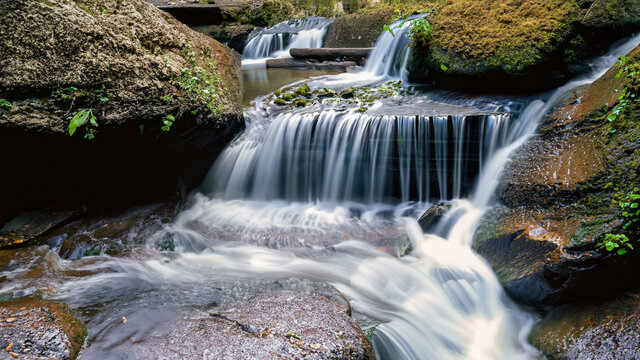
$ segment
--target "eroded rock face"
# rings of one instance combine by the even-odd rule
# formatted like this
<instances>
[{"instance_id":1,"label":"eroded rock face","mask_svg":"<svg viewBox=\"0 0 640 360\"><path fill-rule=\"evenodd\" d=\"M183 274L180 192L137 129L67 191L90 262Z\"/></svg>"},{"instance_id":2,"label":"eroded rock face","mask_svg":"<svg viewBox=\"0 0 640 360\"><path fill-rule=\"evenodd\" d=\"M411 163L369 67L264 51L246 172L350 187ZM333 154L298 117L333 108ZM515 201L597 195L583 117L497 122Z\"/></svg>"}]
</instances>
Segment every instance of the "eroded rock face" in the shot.
<instances>
[{"instance_id":1,"label":"eroded rock face","mask_svg":"<svg viewBox=\"0 0 640 360\"><path fill-rule=\"evenodd\" d=\"M506 168L496 195L501 204L487 213L481 223L475 237L474 248L491 263L509 295L519 302L545 310L555 305L606 296L615 291L637 285L637 281L627 274L636 274L639 256L636 251L620 256L603 248L602 241L605 234L621 232L624 221L618 204L624 195L638 185L637 174L640 157L636 124L640 116L633 102L614 123L607 120L622 88L635 89L634 80L616 75L620 69L616 66L588 87L580 89L546 119L537 136L533 137L517 151ZM630 63L638 62L640 47L629 53ZM637 239L634 230L627 233L632 240Z\"/></svg>"},{"instance_id":2,"label":"eroded rock face","mask_svg":"<svg viewBox=\"0 0 640 360\"><path fill-rule=\"evenodd\" d=\"M0 345L7 354L7 358L32 359L75 359L83 345L87 332L85 325L72 314L70 309L66 305L46 300L34 298L18 298L8 301L0 302Z\"/></svg>"},{"instance_id":3,"label":"eroded rock face","mask_svg":"<svg viewBox=\"0 0 640 360\"><path fill-rule=\"evenodd\" d=\"M106 1L82 0L0 1L0 97L11 102L0 109L0 152L10 155L3 162L4 173L13 175L5 177L0 196L3 205L0 220L11 213L48 204L89 199L97 203L133 202L175 192L180 181L189 189L199 183L218 152L242 125L241 106L242 90L239 55L216 41L189 29L168 15L142 0ZM75 115L90 113L96 118L88 116L70 137L70 124Z\"/></svg>"},{"instance_id":4,"label":"eroded rock face","mask_svg":"<svg viewBox=\"0 0 640 360\"><path fill-rule=\"evenodd\" d=\"M144 341L128 345L122 352L139 358L190 359L348 359L376 359L371 346L365 335L347 313L348 309L345 305L318 295L285 291L276 294L268 295L239 304L222 313L212 314L200 311L193 312L167 324L166 328L156 330Z\"/></svg>"}]
</instances>

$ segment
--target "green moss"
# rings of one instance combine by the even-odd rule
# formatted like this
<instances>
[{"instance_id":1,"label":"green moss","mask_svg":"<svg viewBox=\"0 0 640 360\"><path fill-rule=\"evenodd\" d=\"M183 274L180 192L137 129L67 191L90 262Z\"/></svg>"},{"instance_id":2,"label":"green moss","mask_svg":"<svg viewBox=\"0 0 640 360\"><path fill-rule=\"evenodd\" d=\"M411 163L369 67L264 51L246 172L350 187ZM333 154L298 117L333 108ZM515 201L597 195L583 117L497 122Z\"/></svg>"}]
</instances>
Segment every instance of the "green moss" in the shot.
<instances>
[{"instance_id":1,"label":"green moss","mask_svg":"<svg viewBox=\"0 0 640 360\"><path fill-rule=\"evenodd\" d=\"M307 101L304 99L298 99L293 102L293 105L297 107L305 107L307 105Z\"/></svg>"},{"instance_id":2,"label":"green moss","mask_svg":"<svg viewBox=\"0 0 640 360\"><path fill-rule=\"evenodd\" d=\"M285 99L280 98L276 98L274 101L275 104L281 106L285 106L287 105L287 101L283 100Z\"/></svg>"}]
</instances>

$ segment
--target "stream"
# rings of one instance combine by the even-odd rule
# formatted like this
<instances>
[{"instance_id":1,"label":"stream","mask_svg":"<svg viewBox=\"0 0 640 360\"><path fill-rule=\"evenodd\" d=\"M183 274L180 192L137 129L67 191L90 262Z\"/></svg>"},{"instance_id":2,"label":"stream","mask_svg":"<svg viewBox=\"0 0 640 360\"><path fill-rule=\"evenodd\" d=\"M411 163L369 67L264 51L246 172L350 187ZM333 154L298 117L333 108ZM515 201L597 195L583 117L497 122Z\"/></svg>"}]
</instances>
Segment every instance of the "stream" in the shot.
<instances>
[{"instance_id":1,"label":"stream","mask_svg":"<svg viewBox=\"0 0 640 360\"><path fill-rule=\"evenodd\" d=\"M127 237L141 245L122 254L87 256L72 261L59 257L59 242L26 250L3 271L2 294L28 294L43 288L55 289L46 296L69 304L89 327L88 345L82 359L126 359L126 343L143 342L150 330L172 320L188 309L224 309L241 300L277 289L314 291L331 285L350 301L356 322L364 329L375 328L372 343L379 359L540 359L540 354L526 340L537 319L509 300L489 265L470 248L476 224L489 205L501 172L511 153L533 135L543 116L575 88L595 80L640 41L637 35L592 62L592 72L551 92L532 98L469 95L407 85L404 67L409 49L405 26L392 35L383 32L364 68L341 74L306 71L254 69L244 70L247 88L246 129L226 148L180 214L153 233L131 228ZM389 94L366 102L366 108L356 99L322 99L301 108L275 105L273 91L284 86L286 91L306 84L312 92L330 90L335 94L357 86L376 94L399 80L403 83ZM416 220L428 209L442 201L451 208L429 233L424 234ZM174 251L160 251L155 245L169 234ZM304 31L324 32L326 23L315 19ZM115 321L126 315L131 326L124 330ZM280 35L264 34L279 40Z\"/></svg>"}]
</instances>

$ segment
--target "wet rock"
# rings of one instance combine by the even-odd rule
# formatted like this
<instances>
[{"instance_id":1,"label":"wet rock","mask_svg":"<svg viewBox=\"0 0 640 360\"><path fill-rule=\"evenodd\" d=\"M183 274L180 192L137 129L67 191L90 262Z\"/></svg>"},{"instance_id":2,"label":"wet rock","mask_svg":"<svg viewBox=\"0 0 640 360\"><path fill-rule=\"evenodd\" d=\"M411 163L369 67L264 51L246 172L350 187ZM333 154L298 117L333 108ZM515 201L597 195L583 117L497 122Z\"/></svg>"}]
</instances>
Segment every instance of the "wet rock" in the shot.
<instances>
[{"instance_id":1,"label":"wet rock","mask_svg":"<svg viewBox=\"0 0 640 360\"><path fill-rule=\"evenodd\" d=\"M88 330L83 323L74 316L66 305L46 300L35 298L18 298L12 300L0 302L0 346L7 354L5 358L34 359L75 359L83 345Z\"/></svg>"},{"instance_id":2,"label":"wet rock","mask_svg":"<svg viewBox=\"0 0 640 360\"><path fill-rule=\"evenodd\" d=\"M545 119L538 134L518 149L505 169L495 197L503 205L495 207L484 216L475 235L474 248L490 262L509 295L518 301L545 311L559 304L584 301L608 296L615 292L638 285L638 281L631 275L638 271L640 256L636 251L620 256L606 250L603 245L604 234L625 231L634 242L639 238L636 229L623 230L624 219L620 214L619 199L638 185L638 153L633 150L640 144L640 140L636 135L637 110L631 110L613 126L606 118L619 97L619 89L627 85L622 77L615 78L619 70L616 66L588 87L579 89ZM631 61L638 61L640 54L640 47L629 53ZM633 144L630 149L623 150L628 142Z\"/></svg>"},{"instance_id":3,"label":"wet rock","mask_svg":"<svg viewBox=\"0 0 640 360\"><path fill-rule=\"evenodd\" d=\"M43 238L42 242L48 243L51 248L57 249L60 256L65 259L76 260L86 256L92 256L104 254L115 255L134 248L143 247L149 244L161 250L173 251L175 247L170 233L162 232L163 227L172 220L178 209L178 204L171 202L167 202L131 209L115 216L107 213L92 214L62 227Z\"/></svg>"},{"instance_id":4,"label":"wet rock","mask_svg":"<svg viewBox=\"0 0 640 360\"><path fill-rule=\"evenodd\" d=\"M450 205L442 203L441 204L435 205L428 209L418 220L418 222L424 233L426 233L436 225L437 225L440 220L446 212L450 210Z\"/></svg>"},{"instance_id":5,"label":"wet rock","mask_svg":"<svg viewBox=\"0 0 640 360\"><path fill-rule=\"evenodd\" d=\"M631 293L605 302L581 305L566 305L555 309L544 318L531 333L530 338L531 343L537 347L550 359L558 360L601 359L616 359L625 360L638 359L640 355L640 298L637 293Z\"/></svg>"},{"instance_id":6,"label":"wet rock","mask_svg":"<svg viewBox=\"0 0 640 360\"><path fill-rule=\"evenodd\" d=\"M129 345L125 352L141 358L192 359L212 358L219 359L300 359L375 359L375 355L367 338L358 326L347 313L347 306L317 295L292 292L282 292L262 297L239 304L228 310L217 314L212 314L198 311L171 322L165 329L153 332L145 341Z\"/></svg>"},{"instance_id":7,"label":"wet rock","mask_svg":"<svg viewBox=\"0 0 640 360\"><path fill-rule=\"evenodd\" d=\"M35 238L44 235L53 229L69 221L76 213L73 211L48 211L46 212L30 212L21 214L3 225L0 229L0 248L16 245L23 245L29 242Z\"/></svg>"},{"instance_id":8,"label":"wet rock","mask_svg":"<svg viewBox=\"0 0 640 360\"><path fill-rule=\"evenodd\" d=\"M134 204L165 197L199 184L218 153L243 125L241 113L242 84L239 55L211 38L191 30L167 14L141 0L112 1L20 0L0 3L0 97L12 103L0 109L0 152L13 155L4 159L3 168L11 176L5 176L0 195L0 221L23 211L50 205L75 206L85 203L101 208L117 203Z\"/></svg>"}]
</instances>

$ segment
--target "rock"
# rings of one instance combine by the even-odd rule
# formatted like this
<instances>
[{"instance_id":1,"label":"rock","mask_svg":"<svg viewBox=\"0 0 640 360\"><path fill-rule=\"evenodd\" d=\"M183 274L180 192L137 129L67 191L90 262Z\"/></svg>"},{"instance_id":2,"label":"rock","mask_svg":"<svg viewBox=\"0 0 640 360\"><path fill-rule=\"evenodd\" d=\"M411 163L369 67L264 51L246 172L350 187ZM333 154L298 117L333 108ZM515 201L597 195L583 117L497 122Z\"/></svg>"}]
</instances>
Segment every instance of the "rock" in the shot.
<instances>
[{"instance_id":1,"label":"rock","mask_svg":"<svg viewBox=\"0 0 640 360\"><path fill-rule=\"evenodd\" d=\"M616 359L625 360L638 359L640 344L640 310L638 293L634 292L605 302L579 305L565 305L553 310L536 326L530 335L529 339L531 343L542 351L549 359L566 360L593 359Z\"/></svg>"},{"instance_id":2,"label":"rock","mask_svg":"<svg viewBox=\"0 0 640 360\"><path fill-rule=\"evenodd\" d=\"M200 183L217 154L243 125L241 111L242 85L239 55L217 42L184 26L168 15L141 0L109 1L81 0L20 0L0 2L0 97L12 103L0 110L0 152L13 155L3 160L4 178L0 201L4 204L0 214L0 222L13 214L47 204L64 205L85 202L102 207L109 204L148 201L176 193L180 182L185 191ZM85 116L85 120L70 137L71 118Z\"/></svg>"},{"instance_id":3,"label":"rock","mask_svg":"<svg viewBox=\"0 0 640 360\"><path fill-rule=\"evenodd\" d=\"M10 355L21 359L75 359L83 345L88 330L83 323L74 316L66 305L47 300L28 297L30 298L19 298L0 302L0 345L7 353L11 352L18 356Z\"/></svg>"},{"instance_id":4,"label":"rock","mask_svg":"<svg viewBox=\"0 0 640 360\"><path fill-rule=\"evenodd\" d=\"M323 297L306 293L284 291L276 294L268 295L239 304L228 310L217 314L196 311L168 324L166 329L156 330L143 341L127 345L122 353L133 354L139 358L194 359L210 358L221 359L300 359L375 359L371 345L362 331L347 313L348 309L345 305Z\"/></svg>"},{"instance_id":5,"label":"rock","mask_svg":"<svg viewBox=\"0 0 640 360\"><path fill-rule=\"evenodd\" d=\"M179 208L174 202L166 202L130 209L114 216L108 213L94 213L59 228L42 238L42 242L47 243L52 249L56 249L62 259L76 260L86 256L106 254L111 255L117 255L131 249L143 247L147 244L153 245L160 250L174 250L175 246L171 234L162 231L165 226L172 221Z\"/></svg>"},{"instance_id":6,"label":"rock","mask_svg":"<svg viewBox=\"0 0 640 360\"><path fill-rule=\"evenodd\" d=\"M435 205L428 209L418 220L418 222L422 230L426 233L435 226L437 225L444 215L450 209L450 205L442 203L441 204Z\"/></svg>"},{"instance_id":7,"label":"rock","mask_svg":"<svg viewBox=\"0 0 640 360\"><path fill-rule=\"evenodd\" d=\"M433 29L426 39L416 44L408 62L411 80L431 83L435 80L441 86L479 91L520 92L531 93L558 86L574 75L584 72L586 66L585 59L601 54L613 42L640 29L640 4L636 1L613 0L577 2L573 0L498 1L453 0L437 4L428 19L433 24Z\"/></svg>"},{"instance_id":8,"label":"rock","mask_svg":"<svg viewBox=\"0 0 640 360\"><path fill-rule=\"evenodd\" d=\"M324 43L324 47L333 48L363 48L372 47L381 33L384 25L391 23L394 16L394 12L392 8L381 8L383 9L368 10L361 13L357 13L344 16L338 18L328 27Z\"/></svg>"},{"instance_id":9,"label":"rock","mask_svg":"<svg viewBox=\"0 0 640 360\"><path fill-rule=\"evenodd\" d=\"M48 211L44 212L32 212L24 213L16 217L5 224L0 229L0 249L9 246L27 244L35 238L46 234L53 229L62 225L72 219L76 212L72 211Z\"/></svg>"},{"instance_id":10,"label":"rock","mask_svg":"<svg viewBox=\"0 0 640 360\"><path fill-rule=\"evenodd\" d=\"M624 220L619 202L638 185L638 172L640 168L640 139L637 135L637 122L640 116L636 103L631 103L618 119L612 122L607 120L621 92L617 90L626 86L633 92L637 92L637 78L615 77L620 69L616 66L591 85L576 92L545 119L537 136L533 137L517 150L506 167L496 194L497 199L502 205L487 212L481 221L474 240L474 249L489 261L509 295L519 302L546 311L559 304L584 301L609 295L639 284L633 275L640 269L640 253L632 251L623 256L607 251L602 244L605 234L625 233L634 244L640 237L635 227L623 228ZM640 46L629 54L631 66L637 66L640 56Z\"/></svg>"}]
</instances>

